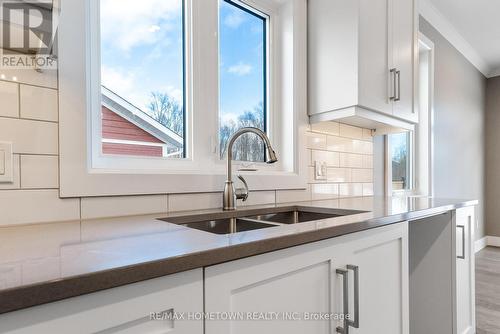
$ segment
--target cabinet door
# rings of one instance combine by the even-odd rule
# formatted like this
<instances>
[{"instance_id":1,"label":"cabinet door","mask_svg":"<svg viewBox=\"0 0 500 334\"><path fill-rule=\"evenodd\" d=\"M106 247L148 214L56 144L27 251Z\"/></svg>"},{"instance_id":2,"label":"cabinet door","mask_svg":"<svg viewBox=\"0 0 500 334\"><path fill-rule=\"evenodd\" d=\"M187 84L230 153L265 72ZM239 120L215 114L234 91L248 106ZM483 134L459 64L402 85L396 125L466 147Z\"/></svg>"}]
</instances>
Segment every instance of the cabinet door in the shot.
<instances>
[{"instance_id":1,"label":"cabinet door","mask_svg":"<svg viewBox=\"0 0 500 334\"><path fill-rule=\"evenodd\" d=\"M358 323L350 327L349 334L371 334L375 333L394 334L409 334L409 277L408 254L408 226L406 222L383 229L377 229L373 230L349 244L349 252L345 259L342 259L349 273L349 312L351 320ZM359 306L359 312L355 311L356 301ZM357 286L358 296L353 292ZM357 280L354 272L357 271Z\"/></svg>"},{"instance_id":2,"label":"cabinet door","mask_svg":"<svg viewBox=\"0 0 500 334\"><path fill-rule=\"evenodd\" d=\"M475 279L474 242L474 223L475 219L474 212L474 207L467 207L465 208L457 209L455 218L457 231L456 241L457 261L456 269L457 273L456 277L457 299L456 297L457 325L457 334L469 334L475 332Z\"/></svg>"},{"instance_id":3,"label":"cabinet door","mask_svg":"<svg viewBox=\"0 0 500 334\"><path fill-rule=\"evenodd\" d=\"M203 334L203 320L187 320L188 314L193 313L201 313L203 309L203 285L202 268L190 271L184 272L128 285L48 304L0 315L0 333L11 334L58 333L85 334L93 333L98 334L158 334L162 333L177 334ZM183 314L186 320L175 320L180 318Z\"/></svg>"},{"instance_id":4,"label":"cabinet door","mask_svg":"<svg viewBox=\"0 0 500 334\"><path fill-rule=\"evenodd\" d=\"M414 0L392 0L392 25L394 67L398 71L396 74L397 98L394 102L393 107L393 112L394 116L413 122L418 122L418 114L414 107L415 83L415 66L417 60L415 56L416 44L416 38L415 27L417 22L414 7L415 3Z\"/></svg>"},{"instance_id":5,"label":"cabinet door","mask_svg":"<svg viewBox=\"0 0 500 334\"><path fill-rule=\"evenodd\" d=\"M392 65L392 46L389 25L389 0L359 0L359 44L358 48L359 60L359 99L358 104L369 109L388 114L393 114L392 102L389 97L393 94L390 82L390 69Z\"/></svg>"},{"instance_id":6,"label":"cabinet door","mask_svg":"<svg viewBox=\"0 0 500 334\"><path fill-rule=\"evenodd\" d=\"M205 334L274 334L278 333L297 334L329 334L335 331L333 321L329 320L310 321L305 318L306 314L317 313L329 314L334 312L335 292L341 278L335 274L335 264L331 257L331 249L324 241L248 258L210 267L205 269L205 308L206 312L232 318L222 320L218 319L205 321Z\"/></svg>"}]
</instances>

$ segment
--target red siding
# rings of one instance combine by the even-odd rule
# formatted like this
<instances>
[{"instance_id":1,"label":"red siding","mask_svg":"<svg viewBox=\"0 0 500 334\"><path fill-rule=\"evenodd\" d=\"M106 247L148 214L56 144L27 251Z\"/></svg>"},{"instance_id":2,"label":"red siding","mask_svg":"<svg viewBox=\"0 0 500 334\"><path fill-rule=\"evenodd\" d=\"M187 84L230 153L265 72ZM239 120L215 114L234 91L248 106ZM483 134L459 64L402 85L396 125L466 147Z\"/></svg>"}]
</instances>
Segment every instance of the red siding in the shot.
<instances>
[{"instance_id":1,"label":"red siding","mask_svg":"<svg viewBox=\"0 0 500 334\"><path fill-rule=\"evenodd\" d=\"M133 155L138 156L163 157L163 148L159 146L149 146L148 143L163 143L162 141L120 116L103 106L102 107L102 139L128 140L142 142L144 142L144 145L136 145L117 143L103 143L102 148L103 154Z\"/></svg>"},{"instance_id":2,"label":"red siding","mask_svg":"<svg viewBox=\"0 0 500 334\"><path fill-rule=\"evenodd\" d=\"M129 140L146 142L157 143L162 143L162 141L118 115L103 106L102 109L102 137L106 139L112 139Z\"/></svg>"},{"instance_id":3,"label":"red siding","mask_svg":"<svg viewBox=\"0 0 500 334\"><path fill-rule=\"evenodd\" d=\"M123 144L107 143L103 143L102 150L103 148L103 154L109 154L130 155L141 156L158 157L162 157L163 154L162 147L157 146L135 145Z\"/></svg>"}]
</instances>

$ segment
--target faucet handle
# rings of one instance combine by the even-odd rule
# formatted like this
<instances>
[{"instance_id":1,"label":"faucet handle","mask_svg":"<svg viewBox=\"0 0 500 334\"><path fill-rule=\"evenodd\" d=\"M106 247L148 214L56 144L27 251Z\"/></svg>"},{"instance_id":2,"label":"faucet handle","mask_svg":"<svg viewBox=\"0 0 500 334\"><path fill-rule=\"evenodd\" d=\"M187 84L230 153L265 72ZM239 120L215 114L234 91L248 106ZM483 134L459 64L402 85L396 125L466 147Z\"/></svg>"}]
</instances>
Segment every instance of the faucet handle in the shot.
<instances>
[{"instance_id":1,"label":"faucet handle","mask_svg":"<svg viewBox=\"0 0 500 334\"><path fill-rule=\"evenodd\" d=\"M248 185L246 181L242 176L238 174L237 176L242 182L244 186L244 188L239 188L235 189L235 194L237 199L241 199L244 201L246 201L248 197L249 193L249 190Z\"/></svg>"}]
</instances>

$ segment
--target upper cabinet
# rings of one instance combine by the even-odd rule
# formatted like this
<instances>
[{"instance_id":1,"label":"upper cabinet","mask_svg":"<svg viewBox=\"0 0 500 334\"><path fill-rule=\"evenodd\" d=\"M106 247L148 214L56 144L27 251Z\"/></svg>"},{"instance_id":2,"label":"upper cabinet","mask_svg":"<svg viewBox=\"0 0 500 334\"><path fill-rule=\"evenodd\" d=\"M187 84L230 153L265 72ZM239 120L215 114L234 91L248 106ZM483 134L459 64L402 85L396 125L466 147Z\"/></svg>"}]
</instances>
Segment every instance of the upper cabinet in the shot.
<instances>
[{"instance_id":1,"label":"upper cabinet","mask_svg":"<svg viewBox=\"0 0 500 334\"><path fill-rule=\"evenodd\" d=\"M309 113L311 122L338 120L355 125L373 128L396 127L412 130L413 124L418 122L418 113L414 107L416 63L416 20L415 0L314 0L308 2L308 47Z\"/></svg>"}]
</instances>

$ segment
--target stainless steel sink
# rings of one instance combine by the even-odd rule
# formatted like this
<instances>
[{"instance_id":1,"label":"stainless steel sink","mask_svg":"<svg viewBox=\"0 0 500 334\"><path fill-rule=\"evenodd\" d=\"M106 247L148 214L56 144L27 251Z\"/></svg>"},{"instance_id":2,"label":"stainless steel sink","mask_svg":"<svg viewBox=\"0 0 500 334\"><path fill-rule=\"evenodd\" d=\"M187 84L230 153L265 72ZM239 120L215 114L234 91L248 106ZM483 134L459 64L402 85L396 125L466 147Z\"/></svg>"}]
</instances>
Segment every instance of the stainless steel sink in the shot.
<instances>
[{"instance_id":1,"label":"stainless steel sink","mask_svg":"<svg viewBox=\"0 0 500 334\"><path fill-rule=\"evenodd\" d=\"M334 209L316 207L294 206L286 206L282 207L273 207L257 209L253 208L246 208L233 211L226 211L188 215L178 215L160 219L164 221L216 234L229 234L247 231L273 227L286 224L294 224L315 221L356 214L364 213L365 211Z\"/></svg>"},{"instance_id":2,"label":"stainless steel sink","mask_svg":"<svg viewBox=\"0 0 500 334\"><path fill-rule=\"evenodd\" d=\"M245 219L233 218L228 218L222 219L185 223L179 224L180 225L200 230L217 234L227 234L240 232L253 230L265 228L276 226L276 224L267 224L263 222L259 222Z\"/></svg>"},{"instance_id":3,"label":"stainless steel sink","mask_svg":"<svg viewBox=\"0 0 500 334\"><path fill-rule=\"evenodd\" d=\"M277 223L286 224L293 224L326 219L331 218L339 217L344 215L333 213L324 213L304 211L298 210L293 211L279 212L253 216L247 218L263 221L273 222Z\"/></svg>"}]
</instances>

